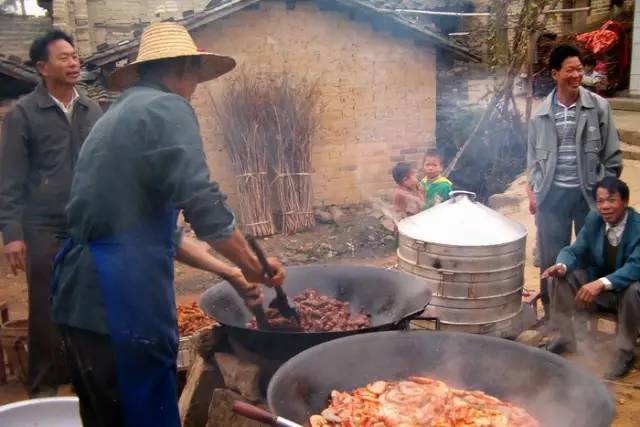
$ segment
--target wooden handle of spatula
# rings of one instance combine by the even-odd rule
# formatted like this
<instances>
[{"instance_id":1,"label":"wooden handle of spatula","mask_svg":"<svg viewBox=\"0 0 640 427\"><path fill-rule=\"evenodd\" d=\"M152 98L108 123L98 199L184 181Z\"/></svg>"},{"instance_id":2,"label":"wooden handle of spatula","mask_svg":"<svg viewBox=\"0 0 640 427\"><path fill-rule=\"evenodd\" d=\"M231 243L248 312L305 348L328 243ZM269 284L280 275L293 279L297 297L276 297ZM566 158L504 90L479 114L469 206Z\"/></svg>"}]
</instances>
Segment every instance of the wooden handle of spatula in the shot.
<instances>
[{"instance_id":1,"label":"wooden handle of spatula","mask_svg":"<svg viewBox=\"0 0 640 427\"><path fill-rule=\"evenodd\" d=\"M277 421L277 417L267 411L253 405L240 401L235 400L233 404L232 411L240 415L253 420L272 426L276 426Z\"/></svg>"},{"instance_id":2,"label":"wooden handle of spatula","mask_svg":"<svg viewBox=\"0 0 640 427\"><path fill-rule=\"evenodd\" d=\"M271 279L275 274L275 273L271 266L268 262L266 255L262 247L260 246L255 237L251 236L247 236L246 239L249 245L252 249L256 255L266 275Z\"/></svg>"}]
</instances>

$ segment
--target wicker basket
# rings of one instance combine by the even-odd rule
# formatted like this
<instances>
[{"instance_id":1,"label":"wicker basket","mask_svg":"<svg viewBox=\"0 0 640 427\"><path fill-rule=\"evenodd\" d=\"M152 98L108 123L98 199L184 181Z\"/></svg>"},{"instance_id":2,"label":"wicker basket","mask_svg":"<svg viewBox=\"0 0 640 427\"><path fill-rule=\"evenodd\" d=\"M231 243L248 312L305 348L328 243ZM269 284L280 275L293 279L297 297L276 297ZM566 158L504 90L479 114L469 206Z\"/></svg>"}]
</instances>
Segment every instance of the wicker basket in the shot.
<instances>
[{"instance_id":1,"label":"wicker basket","mask_svg":"<svg viewBox=\"0 0 640 427\"><path fill-rule=\"evenodd\" d=\"M18 320L12 320L5 323L0 328L0 339L2 342L2 346L7 357L9 369L21 382L26 383L28 376L28 351L27 347L28 329L28 319L20 319Z\"/></svg>"}]
</instances>

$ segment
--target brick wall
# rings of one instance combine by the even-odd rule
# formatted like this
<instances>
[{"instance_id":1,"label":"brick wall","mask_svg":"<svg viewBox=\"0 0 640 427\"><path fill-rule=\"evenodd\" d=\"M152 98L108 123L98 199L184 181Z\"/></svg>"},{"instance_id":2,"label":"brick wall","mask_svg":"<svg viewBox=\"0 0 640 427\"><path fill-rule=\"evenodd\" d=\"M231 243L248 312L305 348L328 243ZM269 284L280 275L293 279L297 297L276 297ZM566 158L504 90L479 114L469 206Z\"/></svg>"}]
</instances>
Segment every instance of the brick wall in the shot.
<instances>
[{"instance_id":1,"label":"brick wall","mask_svg":"<svg viewBox=\"0 0 640 427\"><path fill-rule=\"evenodd\" d=\"M320 128L316 137L312 154L314 197L314 204L341 204L365 201L368 197L386 195L393 186L390 171L394 163L401 160L418 161L427 147L435 145L435 54L431 47L417 47L411 42L373 31L369 24L350 21L343 14L318 10L314 3L297 3L295 10L285 10L285 3L263 2L258 10L246 10L211 24L193 34L199 47L231 55L250 73L257 72L280 73L286 68L293 75L321 76L321 100L326 106L320 118ZM235 198L235 181L217 124L211 99L217 99L233 76L233 72L222 78L200 86L193 100L199 119L212 176L230 196L230 203L237 206Z\"/></svg>"},{"instance_id":2,"label":"brick wall","mask_svg":"<svg viewBox=\"0 0 640 427\"><path fill-rule=\"evenodd\" d=\"M131 39L135 30L143 28L149 23L169 18L182 18L183 12L191 10L195 12L202 11L210 0L53 0L53 12L54 22L56 26L73 34L79 41L79 50L82 55L88 55L96 51L97 47L104 43L114 44L124 40Z\"/></svg>"},{"instance_id":3,"label":"brick wall","mask_svg":"<svg viewBox=\"0 0 640 427\"><path fill-rule=\"evenodd\" d=\"M558 8L574 8L591 6L591 10L587 12L552 14L547 18L546 29L555 33L565 34L566 33L590 31L608 19L614 18L615 10L610 7L610 0L560 0ZM475 52L483 57L486 50L483 40L490 36L487 31L487 17L467 18L463 21L463 30L471 32L470 41ZM513 30L522 7L523 0L509 0L507 6L509 17L509 40L513 38ZM472 0L477 11L490 11L491 0ZM634 8L635 0L625 0L622 10L630 10Z\"/></svg>"},{"instance_id":4,"label":"brick wall","mask_svg":"<svg viewBox=\"0 0 640 427\"><path fill-rule=\"evenodd\" d=\"M168 18L182 18L183 12L192 10L196 13L203 10L209 2L208 0L87 0L88 5L90 25L93 29L93 35L92 46L94 50L102 43L114 44L123 40L132 39L134 30L143 28L146 24Z\"/></svg>"},{"instance_id":5,"label":"brick wall","mask_svg":"<svg viewBox=\"0 0 640 427\"><path fill-rule=\"evenodd\" d=\"M587 17L587 24L596 24L601 22L607 19L612 16L613 11L610 5L610 0L583 0L584 3L591 3L592 8L589 15ZM624 8L630 9L634 7L635 0L624 0ZM580 19L579 15L575 19Z\"/></svg>"},{"instance_id":6,"label":"brick wall","mask_svg":"<svg viewBox=\"0 0 640 427\"><path fill-rule=\"evenodd\" d=\"M34 38L49 30L52 26L51 19L44 17L26 17L14 15L0 15L0 54L7 56L14 55L24 60L28 59L30 46Z\"/></svg>"}]
</instances>

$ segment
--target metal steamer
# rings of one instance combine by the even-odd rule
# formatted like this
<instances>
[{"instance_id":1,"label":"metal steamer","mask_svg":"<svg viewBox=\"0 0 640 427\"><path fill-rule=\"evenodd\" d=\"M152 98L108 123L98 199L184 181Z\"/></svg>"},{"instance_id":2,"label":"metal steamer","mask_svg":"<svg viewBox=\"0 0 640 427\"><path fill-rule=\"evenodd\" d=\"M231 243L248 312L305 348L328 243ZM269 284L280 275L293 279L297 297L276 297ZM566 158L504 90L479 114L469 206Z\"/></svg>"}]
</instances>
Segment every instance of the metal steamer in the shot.
<instances>
[{"instance_id":1,"label":"metal steamer","mask_svg":"<svg viewBox=\"0 0 640 427\"><path fill-rule=\"evenodd\" d=\"M526 238L526 228L478 202L474 193L459 191L453 191L449 200L421 213L403 220L399 224L399 269L423 277L433 294L432 301L424 314L440 318L442 330L449 330L506 337L515 337L522 330L522 299Z\"/></svg>"}]
</instances>

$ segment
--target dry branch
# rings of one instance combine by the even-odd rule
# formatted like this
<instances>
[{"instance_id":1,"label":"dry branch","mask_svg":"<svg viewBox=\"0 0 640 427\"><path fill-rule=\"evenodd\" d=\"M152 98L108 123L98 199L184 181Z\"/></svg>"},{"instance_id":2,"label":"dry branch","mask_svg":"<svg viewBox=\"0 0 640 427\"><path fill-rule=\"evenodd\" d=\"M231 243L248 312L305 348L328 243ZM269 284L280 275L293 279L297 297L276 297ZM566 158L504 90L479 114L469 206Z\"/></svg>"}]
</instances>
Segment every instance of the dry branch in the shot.
<instances>
[{"instance_id":1,"label":"dry branch","mask_svg":"<svg viewBox=\"0 0 640 427\"><path fill-rule=\"evenodd\" d=\"M221 128L225 145L231 160L232 166L236 176L236 183L239 196L241 221L244 231L256 236L267 236L275 233L275 227L273 222L271 201L268 177L268 165L267 158L268 142L260 132L260 123L264 121L264 100L262 96L265 90L263 82L248 77L245 73L241 73L224 94L220 103L215 103L209 93L216 111Z\"/></svg>"},{"instance_id":2,"label":"dry branch","mask_svg":"<svg viewBox=\"0 0 640 427\"><path fill-rule=\"evenodd\" d=\"M315 222L312 206L311 169L311 145L317 125L318 93L316 83L305 78L295 81L286 74L269 86L269 105L266 110L265 133L270 142L270 164L275 174L273 184L281 210L282 220L282 233L289 234L313 227Z\"/></svg>"},{"instance_id":3,"label":"dry branch","mask_svg":"<svg viewBox=\"0 0 640 427\"><path fill-rule=\"evenodd\" d=\"M527 57L528 53L526 46L529 39L528 35L536 31L540 28L544 28L546 21L550 14L546 14L542 11L548 6L549 11L557 7L559 0L545 1L547 0L525 0L518 21L517 30L514 35L512 47L512 58L506 75L503 81L498 87L494 94L492 99L480 118L477 123L473 131L462 145L445 170L444 175L448 177L472 141L484 131L489 120L493 116L496 106L506 99L508 102L513 90L513 85L516 77L520 71Z\"/></svg>"}]
</instances>

